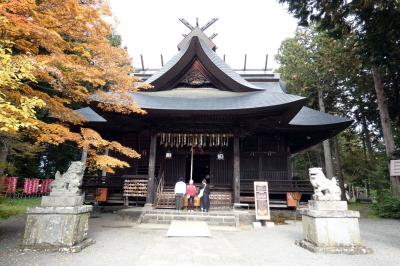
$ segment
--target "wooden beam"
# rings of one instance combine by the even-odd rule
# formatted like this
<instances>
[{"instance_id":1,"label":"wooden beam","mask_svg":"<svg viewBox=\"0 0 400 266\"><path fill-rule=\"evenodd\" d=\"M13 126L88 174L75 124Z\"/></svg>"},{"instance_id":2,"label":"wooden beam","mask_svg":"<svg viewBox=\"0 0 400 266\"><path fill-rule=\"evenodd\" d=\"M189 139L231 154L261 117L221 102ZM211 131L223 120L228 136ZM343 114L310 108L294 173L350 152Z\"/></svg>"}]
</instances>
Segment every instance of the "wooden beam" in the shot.
<instances>
[{"instance_id":1,"label":"wooden beam","mask_svg":"<svg viewBox=\"0 0 400 266\"><path fill-rule=\"evenodd\" d=\"M142 71L144 72L145 71L144 62L143 56L141 53L140 57L141 59Z\"/></svg>"},{"instance_id":2,"label":"wooden beam","mask_svg":"<svg viewBox=\"0 0 400 266\"><path fill-rule=\"evenodd\" d=\"M152 134L150 140L149 164L148 173L148 180L147 195L146 202L147 206L152 204L154 199L155 179L155 174L156 154L157 134Z\"/></svg>"},{"instance_id":3,"label":"wooden beam","mask_svg":"<svg viewBox=\"0 0 400 266\"><path fill-rule=\"evenodd\" d=\"M268 54L266 54L265 64L264 71L267 71L268 61Z\"/></svg>"},{"instance_id":4,"label":"wooden beam","mask_svg":"<svg viewBox=\"0 0 400 266\"><path fill-rule=\"evenodd\" d=\"M233 169L233 183L234 199L234 203L240 203L240 149L239 144L240 144L238 135L234 135L234 150Z\"/></svg>"},{"instance_id":5,"label":"wooden beam","mask_svg":"<svg viewBox=\"0 0 400 266\"><path fill-rule=\"evenodd\" d=\"M211 20L206 23L202 28L201 26L201 31L204 31L212 25L219 19L217 18L212 18Z\"/></svg>"},{"instance_id":6,"label":"wooden beam","mask_svg":"<svg viewBox=\"0 0 400 266\"><path fill-rule=\"evenodd\" d=\"M262 180L262 168L263 160L264 159L261 157L266 155L262 154L262 137L260 136L257 137L257 141L258 159L258 180Z\"/></svg>"},{"instance_id":7,"label":"wooden beam","mask_svg":"<svg viewBox=\"0 0 400 266\"><path fill-rule=\"evenodd\" d=\"M184 19L183 18L179 18L179 21L191 30L195 29L194 28L191 24Z\"/></svg>"}]
</instances>

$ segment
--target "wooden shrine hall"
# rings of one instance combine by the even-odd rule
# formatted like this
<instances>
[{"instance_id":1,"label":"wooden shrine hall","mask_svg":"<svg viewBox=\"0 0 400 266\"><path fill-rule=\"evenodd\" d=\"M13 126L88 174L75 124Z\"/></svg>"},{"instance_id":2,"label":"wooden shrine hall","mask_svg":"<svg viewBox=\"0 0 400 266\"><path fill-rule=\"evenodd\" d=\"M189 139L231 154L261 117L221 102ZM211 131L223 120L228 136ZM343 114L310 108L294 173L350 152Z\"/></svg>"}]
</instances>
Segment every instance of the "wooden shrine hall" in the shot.
<instances>
[{"instance_id":1,"label":"wooden shrine hall","mask_svg":"<svg viewBox=\"0 0 400 266\"><path fill-rule=\"evenodd\" d=\"M187 181L192 178L196 184L206 177L211 187L211 208L227 206L253 198L253 181L269 181L270 199L286 199L286 192L299 192L311 194L311 186L307 177L293 178L290 160L290 156L334 136L351 124L351 120L334 116L305 107L306 98L286 93L284 84L277 74L270 71L234 71L216 53L216 45L204 32L210 23L203 27L187 25L191 30L178 45L178 53L157 71L142 71L136 74L154 87L151 89L130 94L138 105L148 113L144 115L127 115L103 111L93 106L76 110L87 119L87 126L97 130L104 138L118 141L125 145L133 148L141 154L141 159L127 160L132 167L116 171L115 176L99 177L85 177L84 182L85 189L108 188L108 202L121 202L124 195L128 201L129 192L124 191L130 182L136 183L135 188L141 181L143 190L135 195L149 203L161 208L174 207L173 186L181 176Z\"/></svg>"}]
</instances>

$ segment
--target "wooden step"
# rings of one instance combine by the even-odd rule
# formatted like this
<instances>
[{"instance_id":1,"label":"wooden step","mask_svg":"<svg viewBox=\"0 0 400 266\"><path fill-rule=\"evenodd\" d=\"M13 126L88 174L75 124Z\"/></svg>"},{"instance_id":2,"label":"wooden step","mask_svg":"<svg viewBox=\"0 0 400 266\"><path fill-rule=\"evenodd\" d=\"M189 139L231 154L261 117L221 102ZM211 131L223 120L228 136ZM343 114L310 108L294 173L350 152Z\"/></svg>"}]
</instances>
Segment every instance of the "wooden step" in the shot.
<instances>
[{"instance_id":1,"label":"wooden step","mask_svg":"<svg viewBox=\"0 0 400 266\"><path fill-rule=\"evenodd\" d=\"M230 192L211 192L210 195L210 209L227 209L231 208L233 203L232 198L232 193ZM172 209L175 208L175 194L171 191L164 191L158 195L157 196L156 204L156 208L168 208Z\"/></svg>"}]
</instances>

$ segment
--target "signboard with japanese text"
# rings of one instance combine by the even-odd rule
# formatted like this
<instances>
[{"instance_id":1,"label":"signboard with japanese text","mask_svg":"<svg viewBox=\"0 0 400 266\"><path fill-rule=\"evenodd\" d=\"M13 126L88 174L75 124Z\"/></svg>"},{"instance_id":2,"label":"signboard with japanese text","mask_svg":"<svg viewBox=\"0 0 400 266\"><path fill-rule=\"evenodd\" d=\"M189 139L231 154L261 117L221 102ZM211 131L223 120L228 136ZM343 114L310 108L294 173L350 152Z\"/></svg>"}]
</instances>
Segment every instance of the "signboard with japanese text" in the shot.
<instances>
[{"instance_id":1,"label":"signboard with japanese text","mask_svg":"<svg viewBox=\"0 0 400 266\"><path fill-rule=\"evenodd\" d=\"M256 219L259 220L270 220L269 196L268 193L268 182L263 182L255 181L254 184L255 205Z\"/></svg>"},{"instance_id":2,"label":"signboard with japanese text","mask_svg":"<svg viewBox=\"0 0 400 266\"><path fill-rule=\"evenodd\" d=\"M390 163L390 176L400 176L400 160L391 160Z\"/></svg>"}]
</instances>

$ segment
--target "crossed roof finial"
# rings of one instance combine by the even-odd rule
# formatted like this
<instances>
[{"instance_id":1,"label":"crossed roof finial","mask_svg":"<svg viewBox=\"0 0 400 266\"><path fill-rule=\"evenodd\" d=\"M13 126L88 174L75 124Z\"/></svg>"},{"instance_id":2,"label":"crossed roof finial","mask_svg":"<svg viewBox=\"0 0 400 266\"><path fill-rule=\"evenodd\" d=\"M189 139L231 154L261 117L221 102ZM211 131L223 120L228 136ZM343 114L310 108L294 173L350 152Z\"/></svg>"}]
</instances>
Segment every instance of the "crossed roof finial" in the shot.
<instances>
[{"instance_id":1,"label":"crossed roof finial","mask_svg":"<svg viewBox=\"0 0 400 266\"><path fill-rule=\"evenodd\" d=\"M212 35L208 37L204 32L205 30L215 23L218 19L219 18L213 18L206 23L205 25L200 28L199 25L199 20L200 19L196 18L196 26L194 26L188 22L188 21L183 18L179 18L179 21L192 31L188 34L182 34L184 38L185 39L181 42L185 43L185 40L189 38L189 39L194 35L198 36L201 35L206 39L211 43L211 48L215 51L216 47L212 42L211 40L215 38L218 34L217 33L213 33ZM180 49L182 45L180 43L177 48Z\"/></svg>"},{"instance_id":2,"label":"crossed roof finial","mask_svg":"<svg viewBox=\"0 0 400 266\"><path fill-rule=\"evenodd\" d=\"M196 18L196 27L198 28L202 31L204 31L212 25L219 19L217 18L213 18L209 21L203 26L200 28L199 26L199 20L200 19ZM179 18L180 23L181 22L187 27L191 30L193 30L195 27L191 25L188 21L183 18Z\"/></svg>"}]
</instances>

